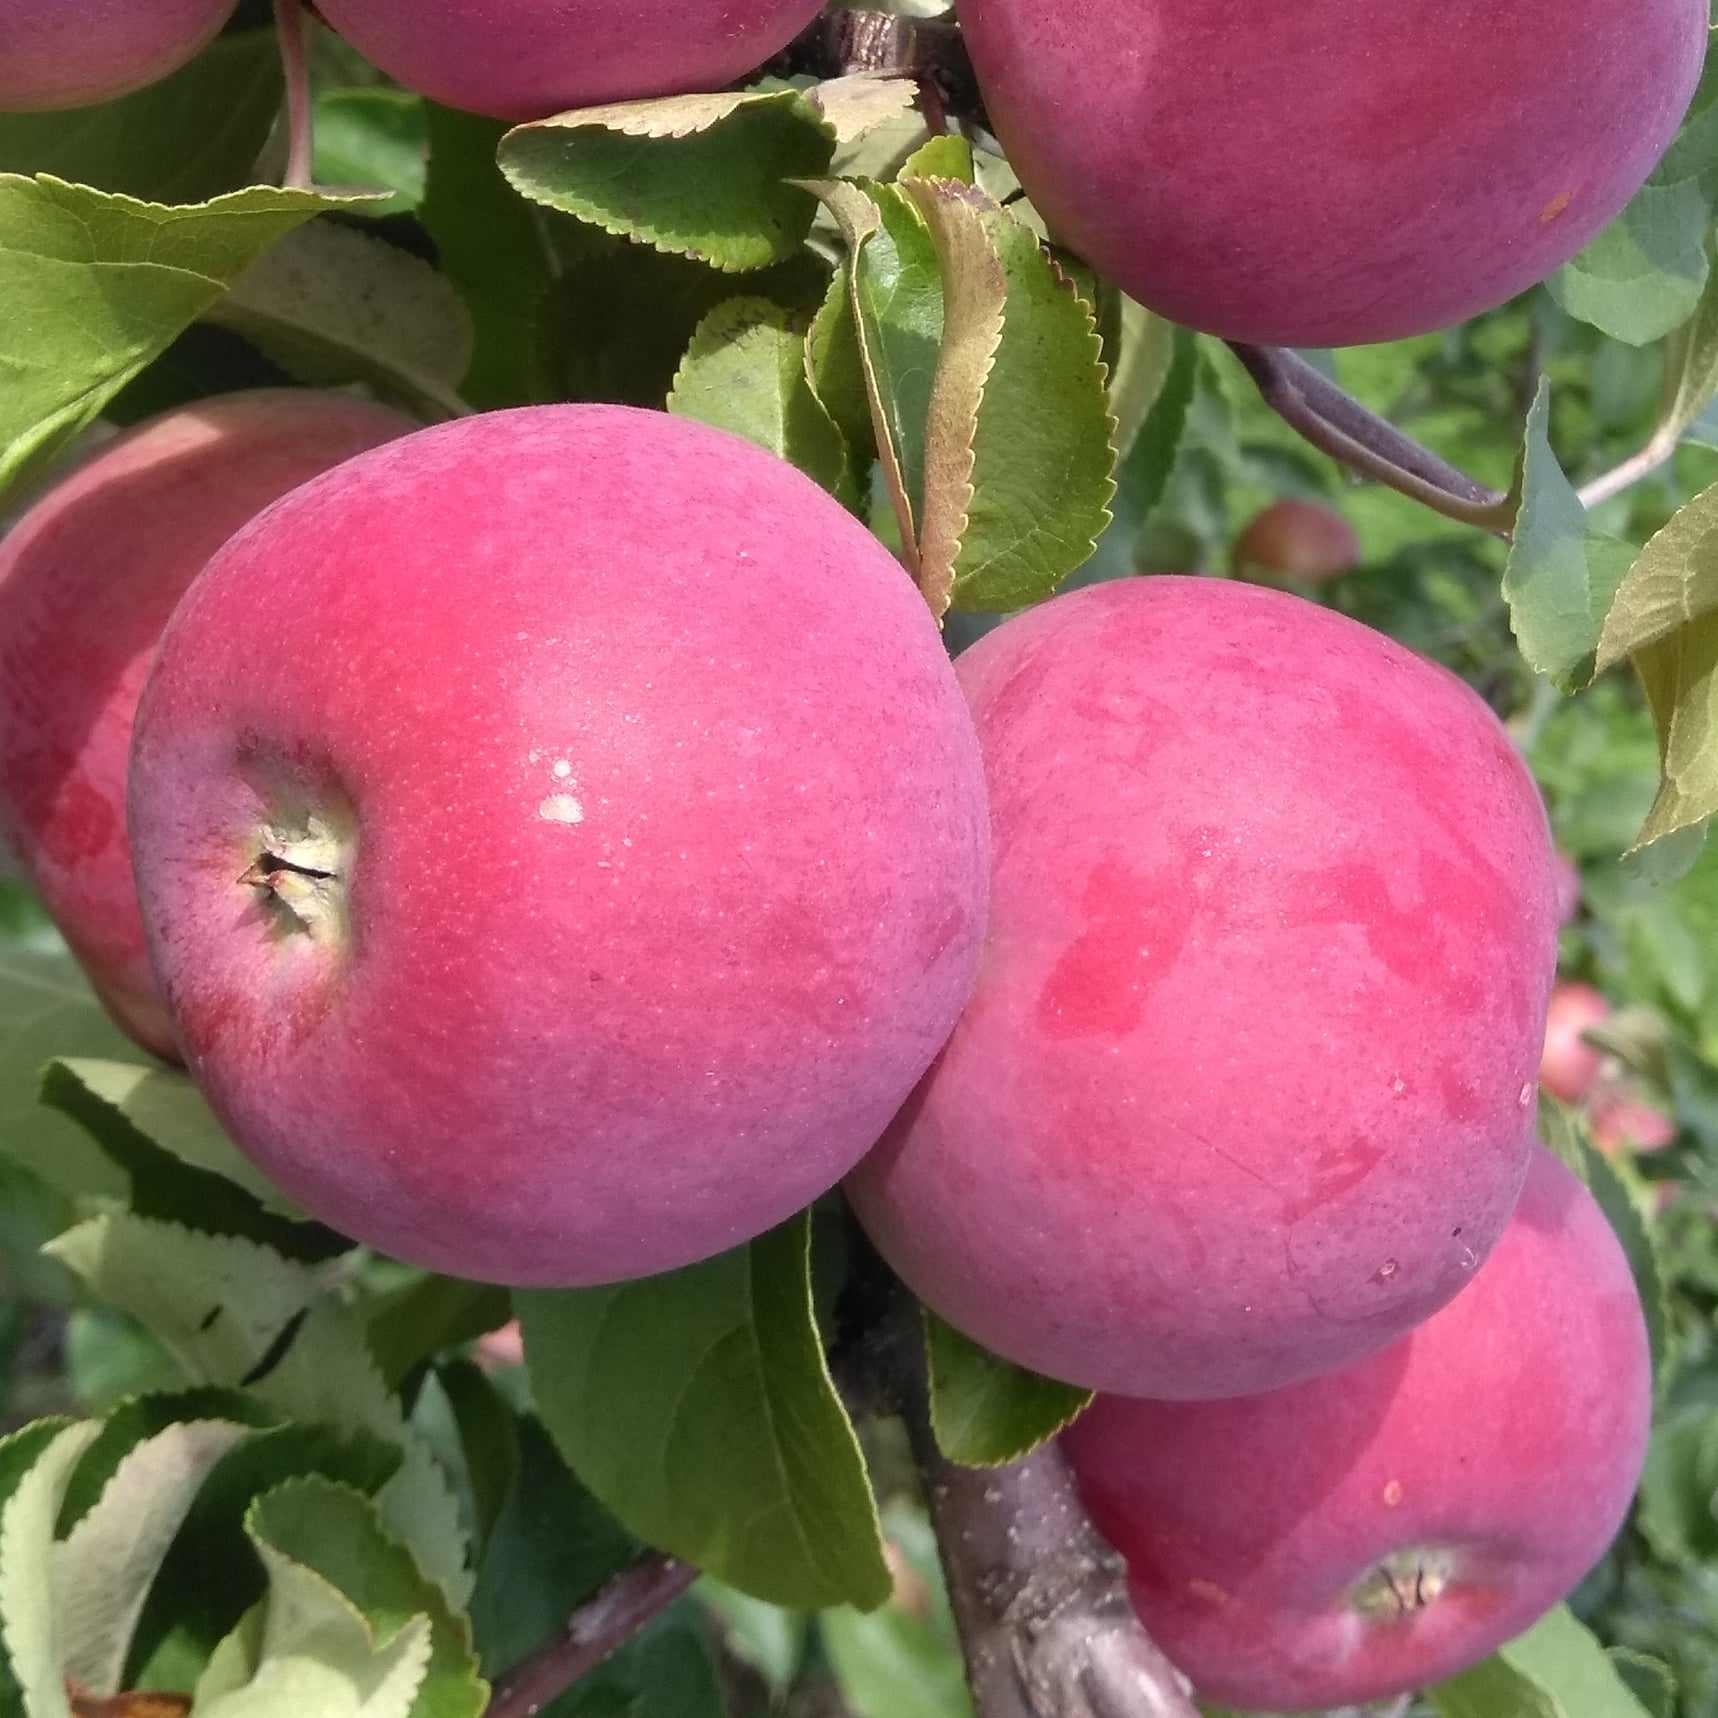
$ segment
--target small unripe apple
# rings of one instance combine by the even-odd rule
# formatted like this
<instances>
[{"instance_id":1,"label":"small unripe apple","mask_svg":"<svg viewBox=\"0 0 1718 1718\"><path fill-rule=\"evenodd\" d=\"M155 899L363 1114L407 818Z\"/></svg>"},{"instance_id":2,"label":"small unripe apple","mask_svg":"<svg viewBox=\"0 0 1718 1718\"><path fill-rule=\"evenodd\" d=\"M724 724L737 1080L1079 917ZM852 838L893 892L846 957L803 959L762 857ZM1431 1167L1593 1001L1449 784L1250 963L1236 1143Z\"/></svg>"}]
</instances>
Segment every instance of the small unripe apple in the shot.
<instances>
[{"instance_id":1,"label":"small unripe apple","mask_svg":"<svg viewBox=\"0 0 1718 1718\"><path fill-rule=\"evenodd\" d=\"M443 424L361 457L274 506L213 559L169 625L137 717L130 822L144 918L188 1067L239 1144L284 1190L337 1229L411 1262L458 1275L543 1286L609 1282L679 1267L758 1235L827 1190L873 1142L947 1037L970 986L982 939L989 835L976 737L934 620L897 561L837 502L784 462L734 436L654 411L546 405Z\"/></svg>"},{"instance_id":2,"label":"small unripe apple","mask_svg":"<svg viewBox=\"0 0 1718 1718\"><path fill-rule=\"evenodd\" d=\"M1127 1561L1132 1598L1147 1630L1207 1700L1251 1710L1305 1712L1389 1698L1446 1678L1485 1656L1565 1596L1600 1558L1624 1519L1644 1462L1651 1414L1651 1367L1643 1315L1627 1261L1603 1214L1581 1183L1539 1148L1510 1226L1467 1290L1407 1337L1354 1367L1271 1394L1184 1404L1101 1397L1062 1439L1095 1523Z\"/></svg>"},{"instance_id":3,"label":"small unripe apple","mask_svg":"<svg viewBox=\"0 0 1718 1718\"><path fill-rule=\"evenodd\" d=\"M73 108L111 100L162 79L185 64L212 39L235 8L234 0L48 0L6 0L0 7L0 112Z\"/></svg>"},{"instance_id":4,"label":"small unripe apple","mask_svg":"<svg viewBox=\"0 0 1718 1718\"><path fill-rule=\"evenodd\" d=\"M1549 1005L1539 1078L1542 1086L1565 1104L1577 1104L1585 1098L1600 1075L1604 1053L1586 1041L1583 1034L1609 1017L1613 1010L1608 1000L1591 985L1564 981L1554 986Z\"/></svg>"},{"instance_id":5,"label":"small unripe apple","mask_svg":"<svg viewBox=\"0 0 1718 1718\"><path fill-rule=\"evenodd\" d=\"M1359 539L1343 515L1332 507L1295 498L1284 498L1267 507L1254 517L1235 540L1230 567L1237 576L1268 583L1286 579L1319 584L1358 567L1362 557Z\"/></svg>"},{"instance_id":6,"label":"small unripe apple","mask_svg":"<svg viewBox=\"0 0 1718 1718\"><path fill-rule=\"evenodd\" d=\"M1450 325L1503 302L1563 264L1626 204L1670 142L1697 83L1709 24L1708 0L1428 0L1404 6L1357 0L961 0L960 21L991 121L1026 191L1057 237L1147 307L1188 326L1231 339L1312 348L1391 340Z\"/></svg>"},{"instance_id":7,"label":"small unripe apple","mask_svg":"<svg viewBox=\"0 0 1718 1718\"><path fill-rule=\"evenodd\" d=\"M416 427L399 413L345 396L307 391L265 390L210 399L162 415L112 440L38 499L0 541L0 841L12 849L114 1018L144 1047L170 1058L176 1049L146 952L125 828L126 769L134 714L150 658L174 606L216 548L267 504L343 459Z\"/></svg>"},{"instance_id":8,"label":"small unripe apple","mask_svg":"<svg viewBox=\"0 0 1718 1718\"><path fill-rule=\"evenodd\" d=\"M397 82L445 104L505 119L530 120L577 107L722 87L749 72L788 44L819 12L822 0L564 0L319 0L319 11L344 38Z\"/></svg>"},{"instance_id":9,"label":"small unripe apple","mask_svg":"<svg viewBox=\"0 0 1718 1718\"><path fill-rule=\"evenodd\" d=\"M946 1051L847 1188L858 1217L895 1271L946 1320L1017 1363L1085 1386L1165 1397L1222 1396L1277 1386L1344 1365L1396 1339L1460 1290L1503 1229L1525 1172L1556 937L1549 835L1539 794L1499 720L1459 679L1369 628L1290 594L1227 580L1159 576L1091 585L1007 621L960 656L958 669L983 745L995 840L990 925L978 984Z\"/></svg>"}]
</instances>

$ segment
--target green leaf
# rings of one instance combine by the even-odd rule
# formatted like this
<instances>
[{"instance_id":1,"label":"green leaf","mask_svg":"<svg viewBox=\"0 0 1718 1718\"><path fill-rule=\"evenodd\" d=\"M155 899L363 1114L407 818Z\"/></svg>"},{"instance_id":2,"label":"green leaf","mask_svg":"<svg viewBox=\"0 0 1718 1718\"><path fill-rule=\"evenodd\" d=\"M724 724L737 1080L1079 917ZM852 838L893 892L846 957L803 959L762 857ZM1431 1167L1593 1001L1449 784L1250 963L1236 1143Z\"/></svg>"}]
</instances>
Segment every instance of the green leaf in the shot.
<instances>
[{"instance_id":1,"label":"green leaf","mask_svg":"<svg viewBox=\"0 0 1718 1718\"><path fill-rule=\"evenodd\" d=\"M824 297L830 277L828 266L806 249L770 269L739 275L721 274L688 259L598 235L587 253L574 262L540 305L537 318L538 386L545 396L662 407L699 323L718 305L736 296L765 299L789 313L810 313Z\"/></svg>"},{"instance_id":2,"label":"green leaf","mask_svg":"<svg viewBox=\"0 0 1718 1718\"><path fill-rule=\"evenodd\" d=\"M765 92L691 95L583 109L515 128L502 139L498 156L503 173L523 196L615 233L734 272L761 268L786 258L804 242L817 209L814 197L790 180L814 177L830 167L836 132L809 98L794 89Z\"/></svg>"},{"instance_id":3,"label":"green leaf","mask_svg":"<svg viewBox=\"0 0 1718 1718\"><path fill-rule=\"evenodd\" d=\"M1161 501L1170 482L1197 385L1199 366L1197 345L1193 336L1181 328L1171 330L1168 369L1118 468L1114 513L1121 527L1134 533Z\"/></svg>"},{"instance_id":4,"label":"green leaf","mask_svg":"<svg viewBox=\"0 0 1718 1718\"><path fill-rule=\"evenodd\" d=\"M430 160L419 217L436 244L442 270L464 299L475 317L475 347L463 390L467 400L483 409L526 403L535 397L532 387L535 316L552 282L550 250L542 228L541 212L514 195L496 164L496 147L506 127L494 121L425 103Z\"/></svg>"},{"instance_id":5,"label":"green leaf","mask_svg":"<svg viewBox=\"0 0 1718 1718\"><path fill-rule=\"evenodd\" d=\"M1584 506L1556 460L1548 439L1550 402L1548 386L1542 381L1529 415L1519 480L1521 500L1503 585L1517 642L1529 665L1568 692L1591 680L1603 622L1635 551L1634 546L1588 531Z\"/></svg>"},{"instance_id":6,"label":"green leaf","mask_svg":"<svg viewBox=\"0 0 1718 1718\"><path fill-rule=\"evenodd\" d=\"M1652 1230L1609 1159L1595 1148L1583 1120L1550 1100L1542 1100L1540 1118L1542 1140L1585 1185L1611 1225L1630 1264L1644 1312L1654 1375L1662 1384L1671 1372L1672 1314L1665 1269Z\"/></svg>"},{"instance_id":7,"label":"green leaf","mask_svg":"<svg viewBox=\"0 0 1718 1718\"><path fill-rule=\"evenodd\" d=\"M216 1692L205 1679L196 1708L235 1718L282 1710L274 1680L285 1670L300 1678L307 1663L348 1683L360 1697L354 1710L369 1718L479 1718L489 1693L478 1677L464 1620L449 1610L443 1593L421 1575L410 1556L390 1539L370 1500L357 1491L315 1476L286 1482L255 1501L246 1525L269 1574L269 1593L254 1675L244 1689ZM266 1694L266 1705L247 1697L246 1688Z\"/></svg>"},{"instance_id":8,"label":"green leaf","mask_svg":"<svg viewBox=\"0 0 1718 1718\"><path fill-rule=\"evenodd\" d=\"M136 1444L115 1469L99 1499L54 1550L52 1576L63 1671L90 1692L100 1695L119 1693L129 1647L155 1577L202 1484L224 1454L252 1433L250 1425L221 1420L183 1420Z\"/></svg>"},{"instance_id":9,"label":"green leaf","mask_svg":"<svg viewBox=\"0 0 1718 1718\"><path fill-rule=\"evenodd\" d=\"M193 1082L179 1070L89 1058L61 1057L53 1065L65 1091L74 1087L118 1116L185 1165L218 1176L249 1193L256 1202L273 1215L308 1222L303 1210L279 1191L233 1144Z\"/></svg>"},{"instance_id":10,"label":"green leaf","mask_svg":"<svg viewBox=\"0 0 1718 1718\"><path fill-rule=\"evenodd\" d=\"M468 1359L456 1359L438 1366L433 1374L450 1414L464 1467L476 1544L486 1552L510 1494L517 1484L522 1457L514 1410L481 1366ZM484 1565L480 1557L476 1585L481 1591Z\"/></svg>"},{"instance_id":11,"label":"green leaf","mask_svg":"<svg viewBox=\"0 0 1718 1718\"><path fill-rule=\"evenodd\" d=\"M926 1308L924 1318L931 1393L930 1406L933 1431L939 1448L949 1460L971 1467L1000 1466L1021 1458L1070 1424L1092 1400L1092 1392L1037 1375L989 1352Z\"/></svg>"},{"instance_id":12,"label":"green leaf","mask_svg":"<svg viewBox=\"0 0 1718 1718\"><path fill-rule=\"evenodd\" d=\"M51 1580L44 1578L51 1565L55 1525L72 1471L100 1430L94 1421L55 1430L50 1442L30 1448L34 1459L5 1495L0 1511L0 1639L21 1695L25 1718L70 1718L63 1673L63 1651Z\"/></svg>"},{"instance_id":13,"label":"green leaf","mask_svg":"<svg viewBox=\"0 0 1718 1718\"><path fill-rule=\"evenodd\" d=\"M958 133L948 132L933 135L909 157L900 170L899 179L915 178L952 180L971 186L974 181L974 160L972 146L966 138Z\"/></svg>"},{"instance_id":14,"label":"green leaf","mask_svg":"<svg viewBox=\"0 0 1718 1718\"><path fill-rule=\"evenodd\" d=\"M281 107L282 85L279 52L272 30L256 30L223 35L181 70L128 96L97 105L53 112L0 114L0 170L27 175L50 174L59 179L157 203L194 204L252 183L255 167Z\"/></svg>"},{"instance_id":15,"label":"green leaf","mask_svg":"<svg viewBox=\"0 0 1718 1718\"><path fill-rule=\"evenodd\" d=\"M639 1554L637 1543L569 1472L540 1421L531 1416L511 1416L516 1455L507 1489L485 1543L470 1611L474 1633L486 1674L499 1677L564 1626L567 1615Z\"/></svg>"},{"instance_id":16,"label":"green leaf","mask_svg":"<svg viewBox=\"0 0 1718 1718\"><path fill-rule=\"evenodd\" d=\"M109 1019L64 943L52 933L0 946L0 1151L57 1191L71 1197L96 1196L124 1199L129 1181L80 1126L40 1104L38 1095L42 1067L56 1054L69 1053L100 1057L136 1054L136 1048Z\"/></svg>"},{"instance_id":17,"label":"green leaf","mask_svg":"<svg viewBox=\"0 0 1718 1718\"><path fill-rule=\"evenodd\" d=\"M1718 1417L1704 1406L1679 1411L1654 1426L1640 1487L1637 1518L1642 1531L1657 1556L1673 1564L1692 1566L1718 1559Z\"/></svg>"},{"instance_id":18,"label":"green leaf","mask_svg":"<svg viewBox=\"0 0 1718 1718\"><path fill-rule=\"evenodd\" d=\"M318 220L299 229L272 246L208 312L206 320L244 337L295 379L313 387L361 381L424 418L460 416L468 410L456 391L470 364L475 339L470 311L448 281L427 263L392 244L352 228Z\"/></svg>"},{"instance_id":19,"label":"green leaf","mask_svg":"<svg viewBox=\"0 0 1718 1718\"><path fill-rule=\"evenodd\" d=\"M1652 1657L1623 1647L1610 1647L1607 1652L1619 1675L1651 1718L1676 1718L1678 1707L1678 1691L1675 1677L1667 1665Z\"/></svg>"},{"instance_id":20,"label":"green leaf","mask_svg":"<svg viewBox=\"0 0 1718 1718\"><path fill-rule=\"evenodd\" d=\"M809 1222L803 1214L750 1244L682 1271L606 1289L516 1294L533 1388L544 1420L574 1472L631 1532L755 1596L802 1609L847 1602L870 1609L891 1591L876 1511L856 1437L828 1374L813 1316L809 1263Z\"/></svg>"},{"instance_id":21,"label":"green leaf","mask_svg":"<svg viewBox=\"0 0 1718 1718\"><path fill-rule=\"evenodd\" d=\"M1690 316L1708 279L1709 265L1705 242L1718 184L1718 65L1709 63L1679 136L1626 208L1546 284L1566 312L1620 341L1642 346L1664 336Z\"/></svg>"},{"instance_id":22,"label":"green leaf","mask_svg":"<svg viewBox=\"0 0 1718 1718\"><path fill-rule=\"evenodd\" d=\"M428 135L424 100L408 92L387 86L329 88L318 93L314 110L315 179L319 184L380 186L392 193L385 202L364 206L364 215L379 217L415 211L423 201L427 181Z\"/></svg>"},{"instance_id":23,"label":"green leaf","mask_svg":"<svg viewBox=\"0 0 1718 1718\"><path fill-rule=\"evenodd\" d=\"M808 383L805 321L763 299L741 297L718 306L701 321L677 374L667 403L670 411L744 437L789 462L853 508L860 502L840 430Z\"/></svg>"},{"instance_id":24,"label":"green leaf","mask_svg":"<svg viewBox=\"0 0 1718 1718\"><path fill-rule=\"evenodd\" d=\"M98 1297L135 1317L162 1342L192 1382L246 1387L288 1417L378 1435L403 1449L403 1466L377 1497L384 1520L458 1606L469 1596L468 1549L451 1488L428 1448L410 1430L365 1343L362 1324L352 1309L325 1297L324 1285L311 1271L254 1242L197 1234L176 1225L121 1214L89 1220L56 1240L49 1250L73 1269Z\"/></svg>"},{"instance_id":25,"label":"green leaf","mask_svg":"<svg viewBox=\"0 0 1718 1718\"><path fill-rule=\"evenodd\" d=\"M918 1589L918 1603L910 1605L897 1601L865 1616L845 1607L820 1613L816 1624L846 1707L858 1718L971 1718L972 1704L944 1585L934 1535L923 1515L896 1508L886 1514L885 1530L910 1582Z\"/></svg>"},{"instance_id":26,"label":"green leaf","mask_svg":"<svg viewBox=\"0 0 1718 1718\"><path fill-rule=\"evenodd\" d=\"M0 323L0 494L34 474L188 326L212 307L229 287L272 243L339 199L306 191L251 187L196 206L170 207L110 195L48 177L0 176L0 300L8 311Z\"/></svg>"},{"instance_id":27,"label":"green leaf","mask_svg":"<svg viewBox=\"0 0 1718 1718\"><path fill-rule=\"evenodd\" d=\"M910 570L917 578L919 529L923 503L928 422L944 322L942 276L934 242L921 214L900 187L827 181L814 187L840 226L848 247L847 276L855 330L875 440Z\"/></svg>"},{"instance_id":28,"label":"green leaf","mask_svg":"<svg viewBox=\"0 0 1718 1718\"><path fill-rule=\"evenodd\" d=\"M1476 1667L1427 1691L1441 1718L1650 1718L1592 1634L1563 1606L1557 1606L1528 1631Z\"/></svg>"},{"instance_id":29,"label":"green leaf","mask_svg":"<svg viewBox=\"0 0 1718 1718\"><path fill-rule=\"evenodd\" d=\"M133 1064L88 1060L50 1062L42 1081L43 1101L80 1124L131 1181L130 1203L135 1215L169 1218L208 1233L237 1235L263 1242L294 1258L323 1259L350 1250L353 1244L309 1219L272 1190L227 1141L195 1088L180 1074Z\"/></svg>"},{"instance_id":30,"label":"green leaf","mask_svg":"<svg viewBox=\"0 0 1718 1718\"><path fill-rule=\"evenodd\" d=\"M930 229L943 276L944 332L929 411L918 581L936 613L950 605L989 612L1020 609L1048 596L1062 579L1088 559L1109 517L1113 460L1105 368L1092 310L1049 259L1034 233L974 189L954 181L909 180L904 185Z\"/></svg>"},{"instance_id":31,"label":"green leaf","mask_svg":"<svg viewBox=\"0 0 1718 1718\"><path fill-rule=\"evenodd\" d=\"M512 1316L510 1292L502 1287L424 1273L416 1276L370 1306L366 1315L368 1344L389 1390L397 1390L418 1367L444 1349L468 1342L505 1324Z\"/></svg>"},{"instance_id":32,"label":"green leaf","mask_svg":"<svg viewBox=\"0 0 1718 1718\"><path fill-rule=\"evenodd\" d=\"M289 1713L327 1714L329 1718L409 1718L430 1673L435 1625L428 1609L405 1611L386 1604L374 1616L319 1567L329 1554L343 1564L357 1563L364 1575L373 1575L391 1548L364 1510L362 1496L309 1478L287 1484L256 1500L246 1524L267 1573L268 1593L259 1619L246 1618L216 1650L196 1689L195 1710L219 1718L286 1718ZM334 1541L307 1548L301 1544L306 1517Z\"/></svg>"}]
</instances>

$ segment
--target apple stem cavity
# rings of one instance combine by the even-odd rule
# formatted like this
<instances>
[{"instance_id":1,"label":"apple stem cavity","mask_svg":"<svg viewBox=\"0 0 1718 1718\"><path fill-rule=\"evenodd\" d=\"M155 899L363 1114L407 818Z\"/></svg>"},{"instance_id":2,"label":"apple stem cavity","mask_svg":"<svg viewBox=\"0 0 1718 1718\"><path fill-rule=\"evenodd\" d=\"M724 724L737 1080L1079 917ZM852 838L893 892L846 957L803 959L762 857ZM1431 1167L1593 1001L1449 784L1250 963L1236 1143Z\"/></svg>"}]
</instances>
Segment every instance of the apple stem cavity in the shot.
<instances>
[{"instance_id":1,"label":"apple stem cavity","mask_svg":"<svg viewBox=\"0 0 1718 1718\"><path fill-rule=\"evenodd\" d=\"M265 835L262 851L237 880L240 885L258 891L261 903L274 910L279 928L321 941L340 940L344 932L345 872L348 844L319 820L311 819L306 830L295 835L276 830Z\"/></svg>"}]
</instances>

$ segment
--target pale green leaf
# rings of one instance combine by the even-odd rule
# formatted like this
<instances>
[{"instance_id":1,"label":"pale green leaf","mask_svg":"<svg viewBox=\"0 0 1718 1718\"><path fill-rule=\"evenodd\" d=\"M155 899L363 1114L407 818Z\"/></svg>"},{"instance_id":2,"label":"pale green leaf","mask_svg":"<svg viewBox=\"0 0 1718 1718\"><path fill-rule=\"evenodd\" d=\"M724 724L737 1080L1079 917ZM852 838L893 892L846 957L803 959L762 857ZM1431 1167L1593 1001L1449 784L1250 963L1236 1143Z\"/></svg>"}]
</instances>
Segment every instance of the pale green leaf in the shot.
<instances>
[{"instance_id":1,"label":"pale green leaf","mask_svg":"<svg viewBox=\"0 0 1718 1718\"><path fill-rule=\"evenodd\" d=\"M1650 1718L1593 1635L1563 1606L1558 1606L1527 1631L1480 1665L1427 1691L1441 1718Z\"/></svg>"}]
</instances>

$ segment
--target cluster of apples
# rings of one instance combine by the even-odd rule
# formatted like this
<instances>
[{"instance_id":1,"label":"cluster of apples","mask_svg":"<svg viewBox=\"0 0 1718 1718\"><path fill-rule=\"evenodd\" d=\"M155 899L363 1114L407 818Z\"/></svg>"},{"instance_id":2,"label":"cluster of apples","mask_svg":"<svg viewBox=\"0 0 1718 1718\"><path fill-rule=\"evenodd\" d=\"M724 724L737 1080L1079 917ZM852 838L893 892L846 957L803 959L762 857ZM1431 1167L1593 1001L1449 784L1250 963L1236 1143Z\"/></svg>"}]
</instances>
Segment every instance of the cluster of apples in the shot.
<instances>
[{"instance_id":1,"label":"cluster of apples","mask_svg":"<svg viewBox=\"0 0 1718 1718\"><path fill-rule=\"evenodd\" d=\"M1483 1654L1569 1589L1616 1531L1640 1470L1651 1397L1645 1330L1625 1259L1590 1196L1531 1139L1557 922L1554 862L1539 796L1493 713L1460 681L1379 635L1294 596L1222 580L1164 577L1086 588L1004 623L954 665L899 565L838 504L780 461L716 430L622 407L538 406L425 429L340 395L269 393L207 402L128 433L43 497L0 545L0 825L118 1019L149 1049L182 1059L244 1150L313 1213L423 1267L516 1284L598 1284L675 1268L754 1236L839 1184L880 1251L929 1306L1014 1362L1105 1393L1065 1440L1093 1513L1125 1555L1145 1622L1211 1699L1284 1710L1352 1702L1419 1685ZM1330 345L1416 332L1493 304L1561 262L1625 201L1669 139L1699 71L1705 0L1565 0L1553 20L1472 0L1388 12L1355 0L1262 11L1235 0L965 0L960 14L996 130L1055 230L1153 308L1230 337ZM321 1L326 20L410 88L507 119L737 78L810 20L809 0ZM105 0L28 0L0 18L0 107L97 101L164 73L220 27L231 0L136 0L118 33Z\"/></svg>"},{"instance_id":2,"label":"cluster of apples","mask_svg":"<svg viewBox=\"0 0 1718 1718\"><path fill-rule=\"evenodd\" d=\"M35 502L0 544L0 824L118 1019L156 1052L181 1057L243 1149L315 1215L424 1267L510 1283L578 1286L670 1270L752 1237L839 1183L881 1252L931 1307L1016 1362L1107 1393L1067 1438L1097 1519L1129 1557L1141 1613L1211 1697L1280 1709L1366 1698L1476 1658L1550 1604L1597 1558L1625 1512L1643 1453L1651 1385L1640 1311L1622 1253L1584 1189L1531 1143L1532 1099L1555 956L1556 876L1539 795L1496 718L1461 681L1380 635L1293 595L1218 579L1163 577L1090 587L1008 621L950 666L928 612L894 559L830 497L760 448L665 414L571 404L494 413L424 430L359 399L283 390L204 401L121 435ZM1535 1488L1506 1459L1532 1413Z\"/></svg>"}]
</instances>

